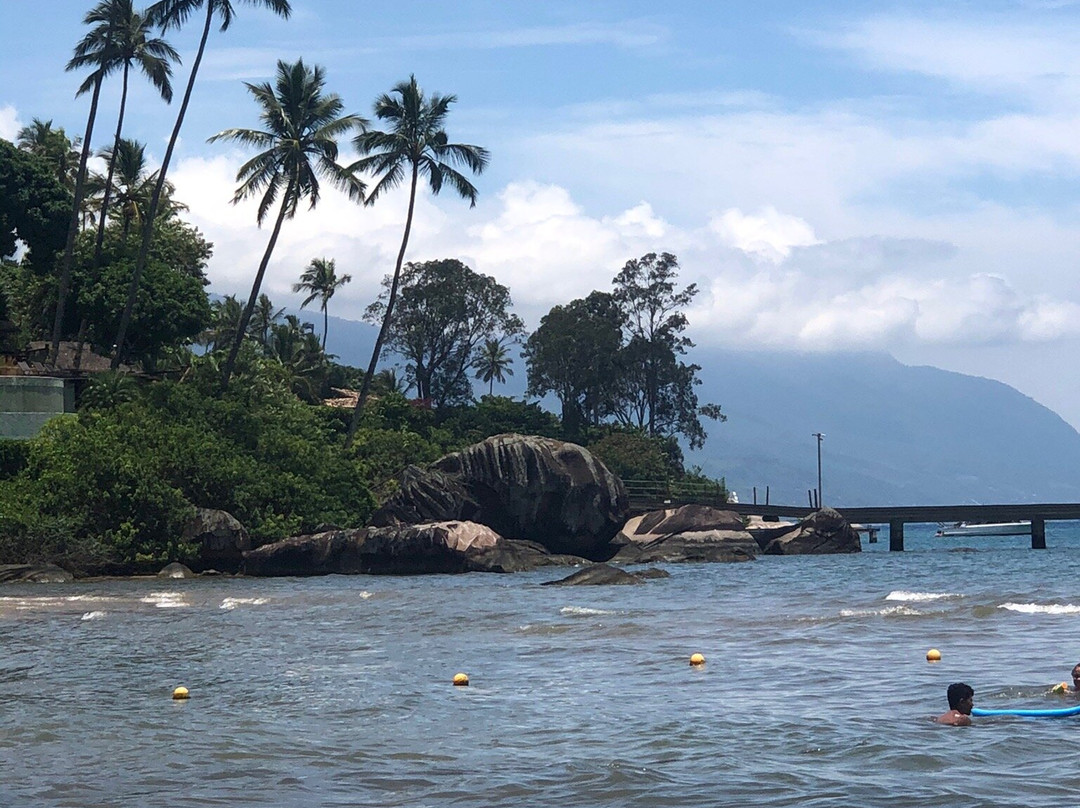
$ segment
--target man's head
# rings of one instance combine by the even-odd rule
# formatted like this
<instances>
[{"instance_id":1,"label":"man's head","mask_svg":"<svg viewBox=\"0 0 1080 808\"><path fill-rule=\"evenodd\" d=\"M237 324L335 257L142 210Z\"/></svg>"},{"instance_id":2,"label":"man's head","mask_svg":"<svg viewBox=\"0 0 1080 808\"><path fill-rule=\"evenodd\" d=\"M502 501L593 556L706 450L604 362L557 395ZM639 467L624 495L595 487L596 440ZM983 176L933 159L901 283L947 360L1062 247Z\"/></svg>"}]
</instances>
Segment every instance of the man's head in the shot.
<instances>
[{"instance_id":1,"label":"man's head","mask_svg":"<svg viewBox=\"0 0 1080 808\"><path fill-rule=\"evenodd\" d=\"M1072 670L1071 674L1073 679L1074 689L1080 689L1080 663L1077 663Z\"/></svg>"},{"instance_id":2,"label":"man's head","mask_svg":"<svg viewBox=\"0 0 1080 808\"><path fill-rule=\"evenodd\" d=\"M973 698L974 692L973 688L964 683L953 683L948 687L947 694L950 709L959 711L964 714L970 714L973 704Z\"/></svg>"}]
</instances>

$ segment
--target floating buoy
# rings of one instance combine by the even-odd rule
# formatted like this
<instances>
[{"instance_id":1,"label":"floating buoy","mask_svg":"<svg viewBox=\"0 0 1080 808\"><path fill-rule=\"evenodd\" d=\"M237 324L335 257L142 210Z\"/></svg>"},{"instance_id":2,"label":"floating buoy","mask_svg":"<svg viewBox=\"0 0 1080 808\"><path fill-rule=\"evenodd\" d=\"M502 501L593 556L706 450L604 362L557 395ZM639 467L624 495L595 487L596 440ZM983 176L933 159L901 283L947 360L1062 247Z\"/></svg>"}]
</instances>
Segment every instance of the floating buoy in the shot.
<instances>
[{"instance_id":1,"label":"floating buoy","mask_svg":"<svg viewBox=\"0 0 1080 808\"><path fill-rule=\"evenodd\" d=\"M690 658L690 666L700 666L705 664L705 658L702 654L698 653L694 653Z\"/></svg>"},{"instance_id":2,"label":"floating buoy","mask_svg":"<svg viewBox=\"0 0 1080 808\"><path fill-rule=\"evenodd\" d=\"M941 660L941 653L938 649L932 648L926 652L926 658L928 662L935 662Z\"/></svg>"},{"instance_id":3,"label":"floating buoy","mask_svg":"<svg viewBox=\"0 0 1080 808\"><path fill-rule=\"evenodd\" d=\"M1057 694L1067 693L1069 690L1069 686L1067 682L1062 682L1052 688L1050 692Z\"/></svg>"},{"instance_id":4,"label":"floating buoy","mask_svg":"<svg viewBox=\"0 0 1080 808\"><path fill-rule=\"evenodd\" d=\"M456 673L453 678L453 686L469 686L469 679L466 673Z\"/></svg>"},{"instance_id":5,"label":"floating buoy","mask_svg":"<svg viewBox=\"0 0 1080 808\"><path fill-rule=\"evenodd\" d=\"M172 698L175 700L185 700L190 698L189 692L186 687L181 686L176 688L175 688L172 694Z\"/></svg>"}]
</instances>

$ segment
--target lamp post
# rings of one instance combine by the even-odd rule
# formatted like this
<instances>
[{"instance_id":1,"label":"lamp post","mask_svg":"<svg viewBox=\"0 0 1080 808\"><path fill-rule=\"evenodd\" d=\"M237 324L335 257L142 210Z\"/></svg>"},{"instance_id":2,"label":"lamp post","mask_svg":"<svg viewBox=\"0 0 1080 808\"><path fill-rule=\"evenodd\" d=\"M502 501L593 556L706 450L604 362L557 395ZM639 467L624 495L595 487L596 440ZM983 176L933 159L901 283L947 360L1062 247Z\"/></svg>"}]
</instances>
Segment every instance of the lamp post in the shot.
<instances>
[{"instance_id":1,"label":"lamp post","mask_svg":"<svg viewBox=\"0 0 1080 808\"><path fill-rule=\"evenodd\" d=\"M825 436L824 433L816 432L811 435L817 439L817 499L816 506L820 509L822 506L822 483L821 460L821 448L822 440Z\"/></svg>"}]
</instances>

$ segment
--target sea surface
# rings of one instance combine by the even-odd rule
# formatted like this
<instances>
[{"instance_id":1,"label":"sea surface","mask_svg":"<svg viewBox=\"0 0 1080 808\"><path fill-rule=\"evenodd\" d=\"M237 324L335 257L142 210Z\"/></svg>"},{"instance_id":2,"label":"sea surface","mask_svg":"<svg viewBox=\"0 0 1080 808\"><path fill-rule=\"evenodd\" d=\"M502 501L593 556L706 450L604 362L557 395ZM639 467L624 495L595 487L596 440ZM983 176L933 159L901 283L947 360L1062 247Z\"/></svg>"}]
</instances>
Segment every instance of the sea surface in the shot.
<instances>
[{"instance_id":1,"label":"sea surface","mask_svg":"<svg viewBox=\"0 0 1080 808\"><path fill-rule=\"evenodd\" d=\"M191 808L206 806L552 806L1061 806L1074 804L1080 791L1080 719L978 718L969 729L937 726L949 682L966 681L976 689L976 707L1067 706L1073 697L1047 694L1080 658L1080 525L1047 525L1047 551L1032 551L1027 537L934 539L932 525L906 527L907 552L888 553L887 530L859 556L765 557L748 564L666 565L671 577L632 587L541 587L572 570L552 569L517 575L271 579L128 580L0 586L0 807ZM170 699L181 684L191 690L188 702ZM469 674L468 688L450 684L458 671ZM931 646L943 654L936 665L924 660ZM694 652L707 657L703 668L688 665Z\"/></svg>"}]
</instances>

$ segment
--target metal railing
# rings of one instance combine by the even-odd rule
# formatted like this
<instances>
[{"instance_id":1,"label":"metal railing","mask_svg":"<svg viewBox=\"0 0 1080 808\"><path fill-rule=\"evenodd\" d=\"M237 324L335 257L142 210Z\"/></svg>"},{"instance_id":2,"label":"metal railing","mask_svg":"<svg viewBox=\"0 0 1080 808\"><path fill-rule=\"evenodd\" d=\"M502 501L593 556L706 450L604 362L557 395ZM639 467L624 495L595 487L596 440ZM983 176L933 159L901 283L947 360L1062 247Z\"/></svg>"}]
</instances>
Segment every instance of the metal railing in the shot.
<instances>
[{"instance_id":1,"label":"metal railing","mask_svg":"<svg viewBox=\"0 0 1080 808\"><path fill-rule=\"evenodd\" d=\"M656 480L623 481L627 491L631 512L639 512L689 504L702 504L720 506L727 504L727 493L723 482L702 481Z\"/></svg>"}]
</instances>

